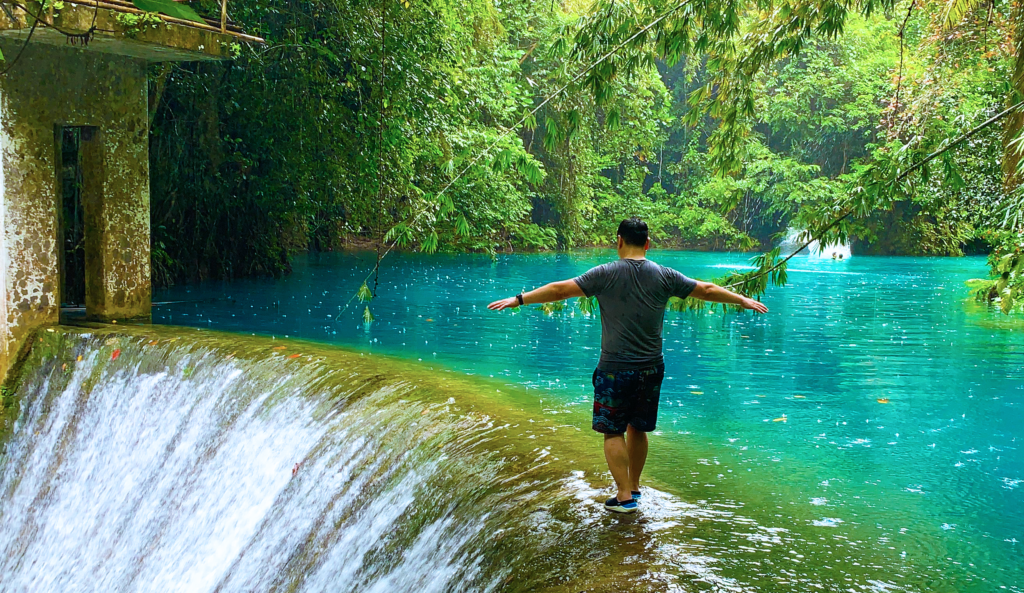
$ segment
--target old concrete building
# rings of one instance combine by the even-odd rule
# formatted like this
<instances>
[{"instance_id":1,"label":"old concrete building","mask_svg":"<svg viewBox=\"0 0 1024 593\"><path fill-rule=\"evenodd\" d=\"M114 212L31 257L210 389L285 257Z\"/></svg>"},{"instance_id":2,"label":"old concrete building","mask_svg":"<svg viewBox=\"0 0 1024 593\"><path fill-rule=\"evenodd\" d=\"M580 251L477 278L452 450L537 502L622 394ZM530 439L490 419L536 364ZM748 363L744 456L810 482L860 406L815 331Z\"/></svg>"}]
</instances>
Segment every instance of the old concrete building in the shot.
<instances>
[{"instance_id":1,"label":"old concrete building","mask_svg":"<svg viewBox=\"0 0 1024 593\"><path fill-rule=\"evenodd\" d=\"M0 377L5 375L32 329L60 322L62 305L83 309L88 320L148 319L151 307L147 65L154 62L227 59L238 41L258 41L227 25L224 9L220 22L198 23L142 13L126 0L65 2L56 11L37 2L0 3L0 46L5 60L0 63L0 253Z\"/></svg>"}]
</instances>

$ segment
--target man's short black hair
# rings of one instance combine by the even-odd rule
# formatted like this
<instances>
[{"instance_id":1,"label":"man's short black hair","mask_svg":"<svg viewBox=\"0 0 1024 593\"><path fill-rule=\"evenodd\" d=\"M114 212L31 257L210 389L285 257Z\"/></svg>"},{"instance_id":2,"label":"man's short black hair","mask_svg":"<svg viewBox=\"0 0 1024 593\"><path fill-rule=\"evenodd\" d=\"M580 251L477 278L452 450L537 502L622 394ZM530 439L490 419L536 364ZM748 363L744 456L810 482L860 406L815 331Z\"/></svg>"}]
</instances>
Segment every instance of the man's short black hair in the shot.
<instances>
[{"instance_id":1,"label":"man's short black hair","mask_svg":"<svg viewBox=\"0 0 1024 593\"><path fill-rule=\"evenodd\" d=\"M623 238L625 244L637 247L645 247L649 237L647 223L637 217L633 217L628 219L622 220L618 228L617 234Z\"/></svg>"}]
</instances>

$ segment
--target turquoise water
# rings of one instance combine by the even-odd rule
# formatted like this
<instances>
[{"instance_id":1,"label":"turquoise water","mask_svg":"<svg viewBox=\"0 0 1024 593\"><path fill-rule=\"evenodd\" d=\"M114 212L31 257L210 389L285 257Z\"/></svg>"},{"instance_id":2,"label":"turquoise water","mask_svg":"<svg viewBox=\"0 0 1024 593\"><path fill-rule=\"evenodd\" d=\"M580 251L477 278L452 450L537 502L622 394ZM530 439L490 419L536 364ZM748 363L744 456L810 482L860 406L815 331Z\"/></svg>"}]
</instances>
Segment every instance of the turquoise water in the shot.
<instances>
[{"instance_id":1,"label":"turquoise water","mask_svg":"<svg viewBox=\"0 0 1024 593\"><path fill-rule=\"evenodd\" d=\"M724 525L692 542L737 586L797 591L799 583L826 583L825 588L931 591L1024 591L1024 334L997 315L966 302L964 280L985 274L984 259L879 258L855 257L843 262L800 257L791 262L790 283L765 295L769 315L667 313L665 332L666 379L659 428L653 441L647 476L657 484L707 508L747 516L768 527L759 538ZM590 374L599 355L600 321L571 308L548 316L537 309L497 313L486 310L487 302L551 281L568 278L615 256L612 251L589 251L570 255L472 256L391 255L383 264L379 296L370 305L376 320L369 328L362 323L363 304L344 306L372 265L372 255L323 254L296 262L294 274L281 280L253 280L175 288L155 295L155 301L194 301L154 308L155 322L324 341L411 358L525 387L536 396L538 414L557 415L581 428L599 456L599 440L589 434ZM744 255L653 251L651 259L708 280L748 261Z\"/></svg>"}]
</instances>

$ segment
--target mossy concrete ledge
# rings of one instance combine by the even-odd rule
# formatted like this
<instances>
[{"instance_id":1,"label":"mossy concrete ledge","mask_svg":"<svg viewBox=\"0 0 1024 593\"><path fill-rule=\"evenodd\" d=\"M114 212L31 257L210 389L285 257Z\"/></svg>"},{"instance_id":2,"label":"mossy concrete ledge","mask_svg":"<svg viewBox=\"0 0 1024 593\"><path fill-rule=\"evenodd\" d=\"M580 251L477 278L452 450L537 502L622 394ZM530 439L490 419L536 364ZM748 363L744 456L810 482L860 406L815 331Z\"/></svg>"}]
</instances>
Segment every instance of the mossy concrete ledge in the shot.
<instances>
[{"instance_id":1,"label":"mossy concrete ledge","mask_svg":"<svg viewBox=\"0 0 1024 593\"><path fill-rule=\"evenodd\" d=\"M233 43L253 37L210 30L214 25L167 22L163 17L136 14L127 2L63 3L61 8L45 15L39 3L28 2L27 10L0 0L0 45L8 71L0 77L0 341L0 378L4 377L25 340L35 328L59 323L62 303L84 304L86 318L99 321L149 318L151 305L150 250L149 120L147 63L164 61L227 59ZM66 292L65 256L68 242L65 233L67 196L74 193L80 218L72 224L84 235L84 299L70 301ZM61 141L70 129L80 141L69 164ZM68 167L75 171L74 192L68 192Z\"/></svg>"},{"instance_id":2,"label":"mossy concrete ledge","mask_svg":"<svg viewBox=\"0 0 1024 593\"><path fill-rule=\"evenodd\" d=\"M154 14L144 15L133 9L115 3L63 1L61 9L52 12L32 2L23 3L28 9L0 0L7 10L0 12L0 37L24 42L31 35L31 43L35 43L66 47L72 44L81 45L90 51L110 54L152 62L214 60L230 59L232 45L242 41L262 41L257 38L232 31L218 32L209 24L173 22ZM3 52L9 59L15 55Z\"/></svg>"}]
</instances>

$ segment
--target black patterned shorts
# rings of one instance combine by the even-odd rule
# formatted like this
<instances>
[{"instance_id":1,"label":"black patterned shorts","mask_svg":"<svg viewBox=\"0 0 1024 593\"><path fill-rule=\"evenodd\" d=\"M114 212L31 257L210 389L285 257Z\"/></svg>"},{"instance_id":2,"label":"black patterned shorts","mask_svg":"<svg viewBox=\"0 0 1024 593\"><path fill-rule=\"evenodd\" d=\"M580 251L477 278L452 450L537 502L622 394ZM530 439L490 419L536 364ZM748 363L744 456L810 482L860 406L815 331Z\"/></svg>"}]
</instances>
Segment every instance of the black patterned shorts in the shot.
<instances>
[{"instance_id":1,"label":"black patterned shorts","mask_svg":"<svg viewBox=\"0 0 1024 593\"><path fill-rule=\"evenodd\" d=\"M594 387L593 430L605 434L623 434L630 424L637 430L645 432L653 431L656 425L661 384L664 378L664 363L644 369L606 371L599 368L594 371L592 382Z\"/></svg>"}]
</instances>

